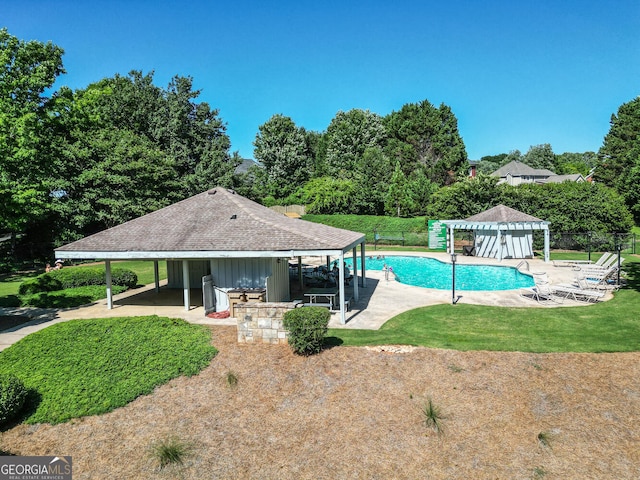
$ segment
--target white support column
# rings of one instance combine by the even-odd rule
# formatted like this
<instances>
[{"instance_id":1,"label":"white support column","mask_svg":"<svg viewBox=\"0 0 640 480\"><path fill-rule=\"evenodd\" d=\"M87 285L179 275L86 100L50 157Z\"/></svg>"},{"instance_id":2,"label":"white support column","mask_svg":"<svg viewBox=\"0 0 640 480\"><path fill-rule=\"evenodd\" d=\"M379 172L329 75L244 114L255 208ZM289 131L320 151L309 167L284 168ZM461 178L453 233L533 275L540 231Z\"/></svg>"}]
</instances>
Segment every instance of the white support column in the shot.
<instances>
[{"instance_id":1,"label":"white support column","mask_svg":"<svg viewBox=\"0 0 640 480\"><path fill-rule=\"evenodd\" d=\"M155 288L155 292L158 293L159 291L159 281L160 283L159 276L159 264L158 260L154 260L154 272Z\"/></svg>"},{"instance_id":2,"label":"white support column","mask_svg":"<svg viewBox=\"0 0 640 480\"><path fill-rule=\"evenodd\" d=\"M344 308L345 298L345 282L344 259L344 252L341 252L339 258L339 294L340 316L340 321L341 325L346 323L346 317Z\"/></svg>"},{"instance_id":3,"label":"white support column","mask_svg":"<svg viewBox=\"0 0 640 480\"><path fill-rule=\"evenodd\" d=\"M503 258L503 246L502 239L503 241L502 233L502 229L501 231L499 227L497 232L498 250L498 258L501 262Z\"/></svg>"},{"instance_id":4,"label":"white support column","mask_svg":"<svg viewBox=\"0 0 640 480\"><path fill-rule=\"evenodd\" d=\"M447 253L451 254L455 252L455 248L454 237L455 229L452 225L449 228L449 252Z\"/></svg>"},{"instance_id":5,"label":"white support column","mask_svg":"<svg viewBox=\"0 0 640 480\"><path fill-rule=\"evenodd\" d=\"M183 294L185 310L188 311L190 310L190 287L189 270L188 259L183 259L182 262L183 286Z\"/></svg>"},{"instance_id":6,"label":"white support column","mask_svg":"<svg viewBox=\"0 0 640 480\"><path fill-rule=\"evenodd\" d=\"M112 281L111 268L110 264L110 260L105 260L106 283L107 305L107 309L109 310L113 309Z\"/></svg>"},{"instance_id":7,"label":"white support column","mask_svg":"<svg viewBox=\"0 0 640 480\"><path fill-rule=\"evenodd\" d=\"M353 266L353 283L353 287L354 301L358 301L359 297L358 290L358 280L357 257L357 247L352 248Z\"/></svg>"},{"instance_id":8,"label":"white support column","mask_svg":"<svg viewBox=\"0 0 640 480\"><path fill-rule=\"evenodd\" d=\"M298 263L297 267L299 284L300 291L302 292L304 287L304 281L302 267L302 257L298 255L297 259L297 263Z\"/></svg>"},{"instance_id":9,"label":"white support column","mask_svg":"<svg viewBox=\"0 0 640 480\"><path fill-rule=\"evenodd\" d=\"M361 267L362 287L366 289L366 273L365 275L366 268L365 261L366 257L365 252L365 242L362 242L360 246L361 248Z\"/></svg>"},{"instance_id":10,"label":"white support column","mask_svg":"<svg viewBox=\"0 0 640 480\"><path fill-rule=\"evenodd\" d=\"M550 233L548 227L547 227L543 229L544 233L544 260L547 264L550 260Z\"/></svg>"}]
</instances>

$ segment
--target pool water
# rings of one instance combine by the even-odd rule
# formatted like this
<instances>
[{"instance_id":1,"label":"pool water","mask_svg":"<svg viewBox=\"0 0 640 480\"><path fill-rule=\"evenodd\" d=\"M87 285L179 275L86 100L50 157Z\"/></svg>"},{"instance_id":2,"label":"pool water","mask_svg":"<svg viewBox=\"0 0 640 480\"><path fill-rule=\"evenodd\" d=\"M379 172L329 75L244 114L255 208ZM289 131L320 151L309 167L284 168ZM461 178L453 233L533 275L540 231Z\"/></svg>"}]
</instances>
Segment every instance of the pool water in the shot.
<instances>
[{"instance_id":1,"label":"pool water","mask_svg":"<svg viewBox=\"0 0 640 480\"><path fill-rule=\"evenodd\" d=\"M452 289L452 265L432 258L405 256L388 256L379 259L375 256L366 258L366 269L382 271L384 264L388 265L399 282L414 286L437 289L448 290ZM521 273L513 267L501 266L477 265L467 265L456 263L456 290L469 291L487 291L510 290L535 286L532 276ZM352 260L348 259L347 263L352 270ZM360 261L358 257L358 268L360 268Z\"/></svg>"}]
</instances>

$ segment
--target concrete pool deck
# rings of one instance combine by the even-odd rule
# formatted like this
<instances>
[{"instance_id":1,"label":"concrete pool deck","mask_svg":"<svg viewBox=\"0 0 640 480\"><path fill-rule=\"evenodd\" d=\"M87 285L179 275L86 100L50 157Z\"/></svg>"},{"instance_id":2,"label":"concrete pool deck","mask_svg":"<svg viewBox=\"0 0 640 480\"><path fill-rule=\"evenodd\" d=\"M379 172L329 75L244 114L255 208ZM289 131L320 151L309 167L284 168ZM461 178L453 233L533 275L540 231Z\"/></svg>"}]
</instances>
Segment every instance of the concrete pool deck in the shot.
<instances>
[{"instance_id":1,"label":"concrete pool deck","mask_svg":"<svg viewBox=\"0 0 640 480\"><path fill-rule=\"evenodd\" d=\"M235 318L213 319L205 317L199 290L192 290L192 308L186 312L182 303L182 290L161 289L160 295L155 292L152 284L114 296L114 308L107 311L105 299L86 306L68 309L0 308L0 315L12 315L27 316L32 319L28 322L0 333L0 351L27 335L52 324L75 319L154 315L182 318L192 323L215 325L236 325ZM359 302L351 301L351 307L346 316L346 325L340 325L339 312L332 313L329 327L334 328L367 329L377 329L391 318L403 312L419 307L441 304L452 304L452 290L438 290L406 285L396 281L391 274L386 281L382 271L367 270L367 288L359 287ZM520 290L502 291L456 291L457 304L467 304L530 308L551 308L588 305L585 303L567 299L560 303L550 301L538 302L534 299L520 295ZM546 272L552 284L571 283L577 272L569 267L557 267L537 259L526 259L530 273L541 273ZM367 257L386 256L428 256L449 263L451 256L445 253L405 252L378 251L368 251ZM519 259L498 261L490 259L458 255L457 265L474 264L515 266L523 261ZM322 258L305 259L305 263L324 264ZM604 300L612 299L612 294L607 291Z\"/></svg>"}]
</instances>

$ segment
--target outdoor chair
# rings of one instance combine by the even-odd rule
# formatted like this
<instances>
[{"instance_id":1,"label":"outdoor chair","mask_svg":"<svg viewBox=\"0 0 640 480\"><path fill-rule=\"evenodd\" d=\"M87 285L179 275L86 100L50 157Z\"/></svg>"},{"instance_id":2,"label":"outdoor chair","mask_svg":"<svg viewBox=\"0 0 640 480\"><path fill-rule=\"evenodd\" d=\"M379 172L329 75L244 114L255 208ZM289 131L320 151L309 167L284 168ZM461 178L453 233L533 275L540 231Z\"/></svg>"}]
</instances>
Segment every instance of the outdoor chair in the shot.
<instances>
[{"instance_id":1,"label":"outdoor chair","mask_svg":"<svg viewBox=\"0 0 640 480\"><path fill-rule=\"evenodd\" d=\"M577 268L584 266L582 265L601 266L613 256L613 254L609 252L605 252L598 260L594 262L590 260L554 260L553 262L554 266L561 267L568 267L566 266Z\"/></svg>"},{"instance_id":2,"label":"outdoor chair","mask_svg":"<svg viewBox=\"0 0 640 480\"><path fill-rule=\"evenodd\" d=\"M545 300L556 301L554 298L554 292L548 279L545 272L545 274L534 274L533 278L536 286L521 289L520 296L531 297L537 301Z\"/></svg>"},{"instance_id":3,"label":"outdoor chair","mask_svg":"<svg viewBox=\"0 0 640 480\"><path fill-rule=\"evenodd\" d=\"M583 288L579 286L561 284L550 286L556 296L564 296L567 298L571 298L576 301L596 302L599 299L603 298L605 294L604 292L587 288Z\"/></svg>"}]
</instances>

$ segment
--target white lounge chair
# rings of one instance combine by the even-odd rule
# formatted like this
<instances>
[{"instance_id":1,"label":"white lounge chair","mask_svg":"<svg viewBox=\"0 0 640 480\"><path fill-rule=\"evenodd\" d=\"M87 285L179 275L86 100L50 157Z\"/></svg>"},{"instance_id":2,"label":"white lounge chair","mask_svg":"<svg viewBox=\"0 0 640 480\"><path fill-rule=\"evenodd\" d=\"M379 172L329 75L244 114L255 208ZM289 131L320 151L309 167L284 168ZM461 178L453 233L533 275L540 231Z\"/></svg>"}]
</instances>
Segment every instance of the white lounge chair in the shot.
<instances>
[{"instance_id":1,"label":"white lounge chair","mask_svg":"<svg viewBox=\"0 0 640 480\"><path fill-rule=\"evenodd\" d=\"M538 301L545 300L556 301L554 298L554 293L546 274L534 274L533 277L535 283L534 287L522 288L520 292L520 296L531 297Z\"/></svg>"},{"instance_id":2,"label":"white lounge chair","mask_svg":"<svg viewBox=\"0 0 640 480\"><path fill-rule=\"evenodd\" d=\"M567 298L571 297L576 301L596 302L599 299L604 297L605 293L601 291L578 287L571 285L560 284L558 285L554 285L550 287L556 295L563 296Z\"/></svg>"},{"instance_id":3,"label":"white lounge chair","mask_svg":"<svg viewBox=\"0 0 640 480\"><path fill-rule=\"evenodd\" d=\"M554 260L553 262L554 266L561 267L580 267L583 265L595 265L600 266L604 264L613 254L609 252L605 252L598 260L594 262L590 260Z\"/></svg>"},{"instance_id":4,"label":"white lounge chair","mask_svg":"<svg viewBox=\"0 0 640 480\"><path fill-rule=\"evenodd\" d=\"M579 269L586 272L602 272L607 270L613 267L617 267L618 260L617 256L613 255L601 265L588 265L580 266ZM621 256L620 260L620 264L624 263L625 258Z\"/></svg>"},{"instance_id":5,"label":"white lounge chair","mask_svg":"<svg viewBox=\"0 0 640 480\"><path fill-rule=\"evenodd\" d=\"M576 282L582 287L588 289L616 289L620 286L611 282L618 271L618 266L615 265L606 270L600 271L590 270L592 271L580 271L576 278Z\"/></svg>"}]
</instances>

